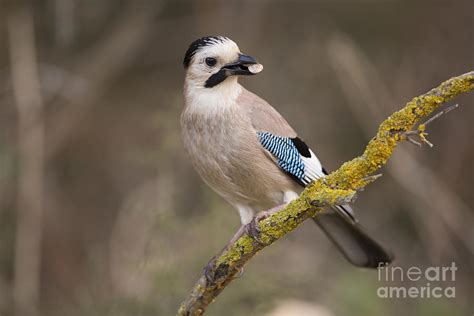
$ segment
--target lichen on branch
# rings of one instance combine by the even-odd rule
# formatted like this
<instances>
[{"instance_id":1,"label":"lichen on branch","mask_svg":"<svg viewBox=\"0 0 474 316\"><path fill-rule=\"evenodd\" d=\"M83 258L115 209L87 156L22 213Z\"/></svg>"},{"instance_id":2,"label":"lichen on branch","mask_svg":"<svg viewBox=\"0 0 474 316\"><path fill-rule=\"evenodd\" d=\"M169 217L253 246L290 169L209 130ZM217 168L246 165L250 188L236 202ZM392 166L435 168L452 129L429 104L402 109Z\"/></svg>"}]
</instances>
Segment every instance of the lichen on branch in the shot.
<instances>
[{"instance_id":1,"label":"lichen on branch","mask_svg":"<svg viewBox=\"0 0 474 316\"><path fill-rule=\"evenodd\" d=\"M211 272L215 275L211 283L204 275L199 279L186 299L179 308L178 315L202 315L208 306L217 296L235 277L241 270L246 262L261 250L293 230L307 218L315 216L325 206L347 203L353 200L357 191L362 189L377 177L371 176L384 165L385 165L399 142L405 139L404 133L411 131L420 120L429 116L444 103L461 94L474 89L474 71L452 78L426 93L414 98L406 104L404 108L394 113L380 124L377 134L368 144L363 154L344 164L337 170L324 178L316 181L306 188L299 198L293 201L280 211L259 222L259 242L244 234L225 250L216 260L215 269ZM423 124L418 129L424 134L426 128Z\"/></svg>"}]
</instances>

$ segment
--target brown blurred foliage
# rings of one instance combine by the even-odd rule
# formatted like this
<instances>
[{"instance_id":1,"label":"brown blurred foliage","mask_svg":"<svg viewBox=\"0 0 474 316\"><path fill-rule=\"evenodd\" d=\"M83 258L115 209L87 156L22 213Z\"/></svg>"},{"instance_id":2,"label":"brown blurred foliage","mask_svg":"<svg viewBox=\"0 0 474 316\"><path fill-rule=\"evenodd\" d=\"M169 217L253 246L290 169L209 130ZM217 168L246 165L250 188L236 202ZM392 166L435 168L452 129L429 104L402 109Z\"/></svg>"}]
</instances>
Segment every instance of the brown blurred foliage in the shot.
<instances>
[{"instance_id":1,"label":"brown blurred foliage","mask_svg":"<svg viewBox=\"0 0 474 316\"><path fill-rule=\"evenodd\" d=\"M179 114L182 108L183 54L192 40L205 35L226 35L238 43L242 51L255 56L266 67L260 75L240 80L244 85L274 105L290 122L330 170L361 152L381 121L406 101L451 77L474 69L474 5L472 1L302 1L170 1L134 0L114 1L42 0L5 3L0 12L0 226L0 315L14 315L20 270L29 273L22 278L38 294L37 305L28 313L46 315L173 315L207 261L228 241L240 223L236 212L202 183L188 162L180 140ZM456 299L381 299L376 296L377 273L351 267L312 225L306 224L250 262L243 277L228 288L209 310L208 315L263 315L285 310L278 302L301 300L328 315L471 315L474 309L474 221L472 188L474 171L474 93L455 100L461 107L430 126L431 148L402 144L389 163L383 177L361 194L355 206L360 222L396 253L396 265L425 267L457 264ZM18 255L20 240L38 247Z\"/></svg>"}]
</instances>

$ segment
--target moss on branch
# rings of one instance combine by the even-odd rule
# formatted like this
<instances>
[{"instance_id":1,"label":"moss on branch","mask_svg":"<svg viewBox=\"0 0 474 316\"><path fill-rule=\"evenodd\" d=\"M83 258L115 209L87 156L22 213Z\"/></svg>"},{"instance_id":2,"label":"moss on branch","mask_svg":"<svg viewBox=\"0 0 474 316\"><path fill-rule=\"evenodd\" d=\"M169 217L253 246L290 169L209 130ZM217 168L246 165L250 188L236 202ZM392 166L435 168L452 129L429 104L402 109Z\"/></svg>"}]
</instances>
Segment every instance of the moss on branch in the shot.
<instances>
[{"instance_id":1,"label":"moss on branch","mask_svg":"<svg viewBox=\"0 0 474 316\"><path fill-rule=\"evenodd\" d=\"M244 234L216 259L213 282L209 282L204 275L196 283L186 300L181 305L177 315L202 315L208 306L217 296L235 277L240 271L246 262L261 250L293 230L302 222L311 216L317 216L317 212L324 206L347 203L354 198L356 191L360 190L375 179L371 175L385 165L399 142L405 139L404 133L411 131L420 120L430 115L442 104L450 100L456 96L474 89L474 71L450 79L428 92L411 100L400 110L394 113L382 122L375 137L370 141L362 155L344 164L337 170L326 177L315 182L305 189L298 199L294 200L282 210L259 222L261 244ZM424 124L418 127L420 137L424 137Z\"/></svg>"}]
</instances>

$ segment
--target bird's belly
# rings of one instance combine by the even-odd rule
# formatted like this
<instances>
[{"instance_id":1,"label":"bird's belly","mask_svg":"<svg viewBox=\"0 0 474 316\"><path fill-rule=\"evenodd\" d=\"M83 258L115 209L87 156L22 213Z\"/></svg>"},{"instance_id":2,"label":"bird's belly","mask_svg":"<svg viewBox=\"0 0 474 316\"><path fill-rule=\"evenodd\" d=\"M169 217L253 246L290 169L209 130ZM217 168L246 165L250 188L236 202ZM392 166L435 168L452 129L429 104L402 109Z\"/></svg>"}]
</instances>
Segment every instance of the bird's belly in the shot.
<instances>
[{"instance_id":1,"label":"bird's belly","mask_svg":"<svg viewBox=\"0 0 474 316\"><path fill-rule=\"evenodd\" d=\"M268 209L283 203L283 195L285 191L294 188L292 180L283 173L264 153L255 135L240 129L232 129L231 125L223 129L218 129L208 126L196 133L184 135L188 152L198 173L209 186L232 204L245 205L257 211Z\"/></svg>"}]
</instances>

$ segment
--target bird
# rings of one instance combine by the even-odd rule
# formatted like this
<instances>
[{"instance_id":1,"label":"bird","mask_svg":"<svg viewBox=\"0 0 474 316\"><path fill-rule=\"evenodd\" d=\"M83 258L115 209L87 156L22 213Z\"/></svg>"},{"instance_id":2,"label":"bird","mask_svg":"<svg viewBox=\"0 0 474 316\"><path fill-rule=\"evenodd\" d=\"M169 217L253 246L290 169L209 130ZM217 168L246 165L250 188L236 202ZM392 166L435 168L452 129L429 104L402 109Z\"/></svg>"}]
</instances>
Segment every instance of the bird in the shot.
<instances>
[{"instance_id":1,"label":"bird","mask_svg":"<svg viewBox=\"0 0 474 316\"><path fill-rule=\"evenodd\" d=\"M328 174L317 157L280 113L266 101L242 86L238 81L238 77L256 75L263 68L254 57L243 54L235 42L224 36L207 36L198 39L191 43L185 54L183 64L185 69L184 90L184 108L181 114L181 130L183 143L194 168L206 184L221 196L238 211L242 225L249 235L256 237L258 234L256 222L281 208L293 200L312 182ZM336 205L312 218L317 225L329 238L349 262L358 267L375 268L389 264L393 259L392 253L384 249L378 241L368 235L356 218L350 205Z\"/></svg>"}]
</instances>

